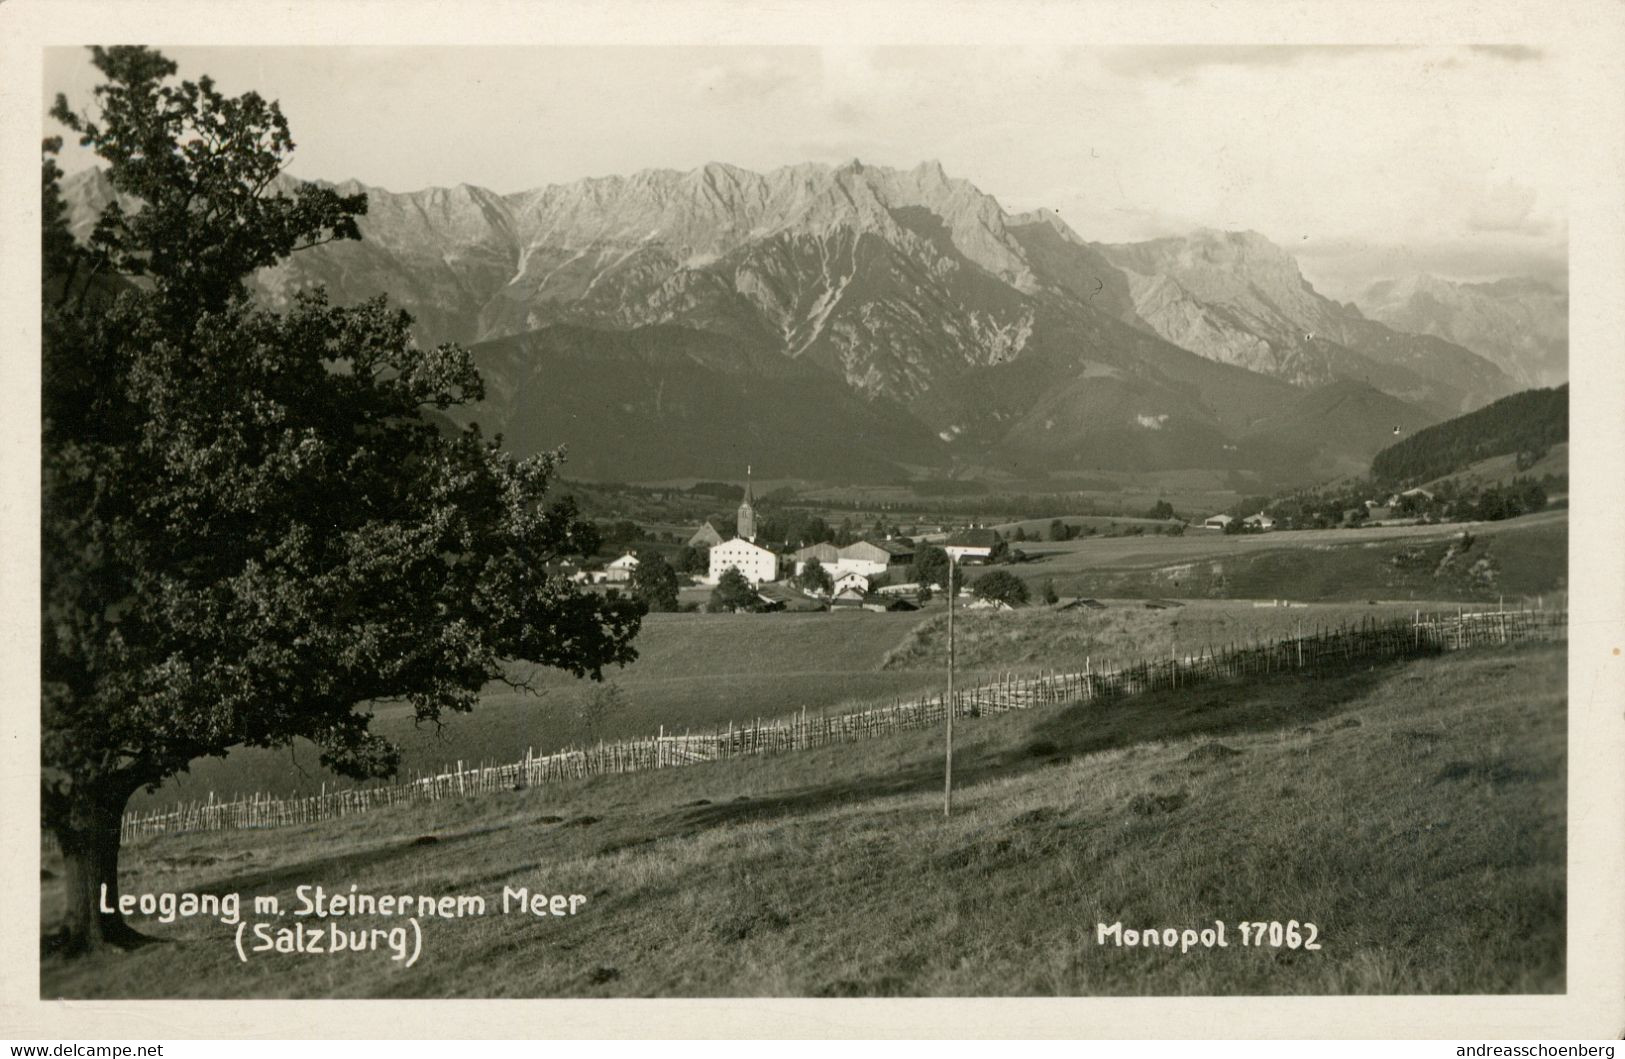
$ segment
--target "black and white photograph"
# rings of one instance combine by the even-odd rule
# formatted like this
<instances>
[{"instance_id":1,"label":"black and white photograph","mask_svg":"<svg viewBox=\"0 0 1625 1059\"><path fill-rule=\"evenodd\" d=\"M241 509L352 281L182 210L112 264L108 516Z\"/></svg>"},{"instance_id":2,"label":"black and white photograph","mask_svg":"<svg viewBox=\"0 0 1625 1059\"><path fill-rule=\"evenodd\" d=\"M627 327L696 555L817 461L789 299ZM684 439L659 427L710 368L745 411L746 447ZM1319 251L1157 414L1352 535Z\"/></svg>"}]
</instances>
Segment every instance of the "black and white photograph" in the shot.
<instances>
[{"instance_id":1,"label":"black and white photograph","mask_svg":"<svg viewBox=\"0 0 1625 1059\"><path fill-rule=\"evenodd\" d=\"M319 31L317 4L235 9L218 32L204 6L97 5L42 31L8 97L8 278L19 411L5 492L15 605L7 827L33 892L7 893L29 1001L412 1000L428 1025L454 1000L725 1000L739 1005L813 999L837 1021L853 1000L945 998L1408 998L1412 1028L1457 1002L1590 1038L1619 1035L1621 591L1619 217L1592 224L1598 202L1621 204L1620 130L1586 107L1606 92L1577 20L1447 3L1393 30L1221 31L1212 17L1125 33L1122 5L945 5L961 31L933 30L925 5L806 5L709 33L750 6L641 7L493 6L491 25L439 34L359 4ZM1600 36L1621 43L1619 9L1595 4ZM799 29L846 11L851 35ZM1125 1034L1164 1033L1140 1008ZM1325 1032L1373 1035L1348 1013Z\"/></svg>"}]
</instances>

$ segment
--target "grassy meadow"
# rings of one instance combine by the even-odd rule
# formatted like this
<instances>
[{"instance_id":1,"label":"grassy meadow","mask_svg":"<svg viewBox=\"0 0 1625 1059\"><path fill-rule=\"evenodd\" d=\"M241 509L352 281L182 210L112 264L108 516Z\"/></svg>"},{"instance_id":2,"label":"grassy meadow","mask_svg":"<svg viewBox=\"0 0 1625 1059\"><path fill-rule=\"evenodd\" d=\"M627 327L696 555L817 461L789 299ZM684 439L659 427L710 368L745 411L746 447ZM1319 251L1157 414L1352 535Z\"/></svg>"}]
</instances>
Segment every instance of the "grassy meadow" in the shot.
<instances>
[{"instance_id":1,"label":"grassy meadow","mask_svg":"<svg viewBox=\"0 0 1625 1059\"><path fill-rule=\"evenodd\" d=\"M1280 599L1303 601L1492 601L1563 592L1567 586L1567 510L1553 510L1502 522L1380 527L1365 529L1315 530L1227 536L1212 530L1190 529L1181 537L1124 537L1022 545L1037 561L1009 568L1035 587L1051 580L1061 596ZM1474 542L1464 551L1458 544L1465 529Z\"/></svg>"},{"instance_id":2,"label":"grassy meadow","mask_svg":"<svg viewBox=\"0 0 1625 1059\"><path fill-rule=\"evenodd\" d=\"M1148 659L1159 659L1247 643L1251 639L1273 639L1313 633L1317 628L1411 616L1414 608L1408 604L1337 604L1296 607L1255 606L1248 602L1194 600L1179 606L1151 610L1138 600L1109 600L1102 610L1029 608L1010 611L970 610L955 614L955 667L971 672L1024 671L1081 668L1086 657L1096 668ZM888 652L882 664L889 670L944 671L947 655L947 615L940 612L919 623L902 642Z\"/></svg>"},{"instance_id":3,"label":"grassy meadow","mask_svg":"<svg viewBox=\"0 0 1625 1059\"><path fill-rule=\"evenodd\" d=\"M134 923L169 943L41 965L42 997L679 996L1462 994L1562 992L1564 984L1566 731L1564 645L1479 651L1309 676L1297 674L971 720L956 731L956 813L942 818L940 732L922 732L793 754L575 782L274 830L151 837L126 846L125 892L196 890L291 897L294 886L487 898L490 915L423 922L423 956L409 969L380 951L317 956L258 952L239 962L231 927L210 919ZM1192 929L1226 922L1229 947L1187 951L1099 945L1096 924ZM1240 945L1239 922L1315 923L1320 951ZM573 918L501 914L504 886L587 897ZM47 880L42 916L54 919L56 894ZM398 925L364 917L344 922L349 928Z\"/></svg>"},{"instance_id":4,"label":"grassy meadow","mask_svg":"<svg viewBox=\"0 0 1625 1059\"><path fill-rule=\"evenodd\" d=\"M798 710L840 712L940 689L945 667L945 606L938 601L923 612L887 614L864 612L753 615L659 614L649 616L637 641L640 657L630 666L605 674L620 702L593 729L582 722L578 706L603 688L556 670L527 670L540 694L521 693L499 684L487 689L474 712L450 717L440 727L416 725L407 707L390 703L377 706L373 728L403 747L402 775L436 772L458 761L512 763L529 747L540 753L596 740L695 730L786 715ZM1366 618L1410 614L1410 605L1382 606L1335 604L1285 608L1257 607L1246 601L1197 601L1165 610L1146 609L1143 599L1113 600L1102 610L1053 611L1039 607L1008 612L962 611L957 618L957 669L967 681L1002 673L1113 664L1300 632ZM281 751L236 749L227 758L203 759L153 793L132 798L131 808L150 808L182 801L260 792L281 796L310 793L341 782L318 766L316 748L303 744Z\"/></svg>"},{"instance_id":5,"label":"grassy meadow","mask_svg":"<svg viewBox=\"0 0 1625 1059\"><path fill-rule=\"evenodd\" d=\"M555 669L516 667L514 676L530 676L540 694L517 692L500 683L487 688L474 712L448 717L440 728L416 725L406 705L380 704L372 728L403 747L403 772L438 770L457 761L515 762L531 746L540 754L573 744L691 728L696 730L799 710L840 710L916 692L936 682L928 674L881 670L886 652L909 634L921 615L861 612L834 614L654 614L647 617L636 642L640 657L628 667L605 672L605 681L618 687L623 706L607 714L594 732L578 720L576 707L599 686ZM291 751L235 750L225 759L203 759L155 792L132 799L132 807L148 807L216 795L261 792L283 795L312 792L336 780L318 765L316 748L301 744Z\"/></svg>"}]
</instances>

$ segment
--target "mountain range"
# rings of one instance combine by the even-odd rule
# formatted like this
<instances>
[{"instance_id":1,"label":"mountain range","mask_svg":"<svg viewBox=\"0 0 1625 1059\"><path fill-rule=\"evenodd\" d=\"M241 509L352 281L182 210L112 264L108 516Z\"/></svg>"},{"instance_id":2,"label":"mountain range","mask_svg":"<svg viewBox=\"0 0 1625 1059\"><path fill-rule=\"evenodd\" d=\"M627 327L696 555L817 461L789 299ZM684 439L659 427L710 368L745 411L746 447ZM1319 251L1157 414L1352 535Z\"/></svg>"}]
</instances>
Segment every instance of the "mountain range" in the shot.
<instances>
[{"instance_id":1,"label":"mountain range","mask_svg":"<svg viewBox=\"0 0 1625 1059\"><path fill-rule=\"evenodd\" d=\"M1298 478L1361 466L1392 434L1485 405L1551 366L1538 350L1520 362L1514 323L1483 324L1490 311L1437 313L1427 328L1384 321L1316 293L1290 255L1257 233L1201 231L1180 238L1114 246L1085 241L1053 212L1015 213L934 162L899 171L853 161L841 166L802 164L759 174L723 164L596 178L504 196L469 184L402 194L349 182L336 188L368 195L361 239L302 252L254 279L260 297L278 306L304 285L325 284L338 303L385 293L415 316L419 341L468 343L489 380L486 402L468 412L520 452L568 442L572 474L640 479L734 473L747 461L766 474L870 479L920 474L1216 467ZM63 191L81 233L114 194L104 174L91 169L66 180ZM1464 344L1487 334L1514 343L1485 353Z\"/></svg>"},{"instance_id":2,"label":"mountain range","mask_svg":"<svg viewBox=\"0 0 1625 1059\"><path fill-rule=\"evenodd\" d=\"M1522 387L1551 387L1568 380L1568 293L1540 280L1518 276L1480 284L1458 283L1423 274L1373 283L1358 300L1368 316L1398 330L1442 338L1472 349L1496 364Z\"/></svg>"}]
</instances>

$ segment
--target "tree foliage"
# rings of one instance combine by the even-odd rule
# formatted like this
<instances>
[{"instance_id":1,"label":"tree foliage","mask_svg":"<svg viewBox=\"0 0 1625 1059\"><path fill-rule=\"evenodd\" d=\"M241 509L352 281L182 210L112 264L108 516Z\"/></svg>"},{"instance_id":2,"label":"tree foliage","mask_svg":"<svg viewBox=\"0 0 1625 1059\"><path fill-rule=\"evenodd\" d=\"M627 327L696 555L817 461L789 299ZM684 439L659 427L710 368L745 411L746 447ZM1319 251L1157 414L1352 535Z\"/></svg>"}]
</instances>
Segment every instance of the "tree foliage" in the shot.
<instances>
[{"instance_id":1,"label":"tree foliage","mask_svg":"<svg viewBox=\"0 0 1625 1059\"><path fill-rule=\"evenodd\" d=\"M512 458L477 431L437 428L426 417L482 395L482 381L465 349L417 347L407 317L380 298L351 308L330 305L321 291L302 292L282 314L255 305L245 287L250 274L308 245L356 237L366 198L283 181L280 170L293 145L279 107L252 94L227 99L208 80L174 83L175 65L148 48L94 48L99 115L91 121L59 98L52 113L101 157L125 205L108 206L85 247L75 247L60 210L53 142L46 142L44 261L42 488L42 816L64 850L68 912L62 939L69 948L138 941L118 917L96 910L101 885L117 895L118 821L129 795L232 748L315 743L323 766L357 779L391 774L399 751L369 729L369 702L402 700L426 723L472 708L484 683L508 678L504 660L522 659L601 679L603 667L631 661L641 606L582 594L544 571L552 559L595 551L597 536L568 503L543 505L558 457ZM83 293L113 275L134 278L99 300Z\"/></svg>"},{"instance_id":2,"label":"tree foliage","mask_svg":"<svg viewBox=\"0 0 1625 1059\"><path fill-rule=\"evenodd\" d=\"M707 571L709 561L708 557L709 549L704 547L696 547L685 543L678 550L673 564L679 572L689 574L702 574Z\"/></svg>"},{"instance_id":3,"label":"tree foliage","mask_svg":"<svg viewBox=\"0 0 1625 1059\"><path fill-rule=\"evenodd\" d=\"M833 588L832 578L821 562L815 559L809 559L804 562L801 572L797 574L796 580L799 587L809 593L829 593Z\"/></svg>"},{"instance_id":4,"label":"tree foliage","mask_svg":"<svg viewBox=\"0 0 1625 1059\"><path fill-rule=\"evenodd\" d=\"M1514 394L1468 414L1422 429L1376 454L1371 465L1371 475L1376 482L1399 485L1424 482L1448 475L1489 457L1510 454L1518 458L1520 469L1526 469L1552 446L1568 440L1568 388L1566 384L1553 389L1537 389Z\"/></svg>"},{"instance_id":5,"label":"tree foliage","mask_svg":"<svg viewBox=\"0 0 1625 1059\"><path fill-rule=\"evenodd\" d=\"M677 573L659 552L647 549L639 557L639 561L630 578L630 590L634 597L642 601L651 612L672 612L678 609L678 591L679 587Z\"/></svg>"},{"instance_id":6,"label":"tree foliage","mask_svg":"<svg viewBox=\"0 0 1625 1059\"><path fill-rule=\"evenodd\" d=\"M910 580L923 585L947 585L949 558L947 552L939 546L924 543L917 550L909 571Z\"/></svg>"},{"instance_id":7,"label":"tree foliage","mask_svg":"<svg viewBox=\"0 0 1625 1059\"><path fill-rule=\"evenodd\" d=\"M604 738L606 727L627 710L628 700L624 690L615 682L603 682L591 686L574 702L573 713L578 733L584 743L591 743Z\"/></svg>"},{"instance_id":8,"label":"tree foliage","mask_svg":"<svg viewBox=\"0 0 1625 1059\"><path fill-rule=\"evenodd\" d=\"M972 584L972 592L978 599L1003 603L1013 606L1025 605L1029 599L1029 589L1025 581L1005 570L996 570L984 574Z\"/></svg>"},{"instance_id":9,"label":"tree foliage","mask_svg":"<svg viewBox=\"0 0 1625 1059\"><path fill-rule=\"evenodd\" d=\"M745 576L735 567L730 566L721 574L709 600L710 610L727 612L738 611L754 611L760 608L760 599L757 592Z\"/></svg>"}]
</instances>

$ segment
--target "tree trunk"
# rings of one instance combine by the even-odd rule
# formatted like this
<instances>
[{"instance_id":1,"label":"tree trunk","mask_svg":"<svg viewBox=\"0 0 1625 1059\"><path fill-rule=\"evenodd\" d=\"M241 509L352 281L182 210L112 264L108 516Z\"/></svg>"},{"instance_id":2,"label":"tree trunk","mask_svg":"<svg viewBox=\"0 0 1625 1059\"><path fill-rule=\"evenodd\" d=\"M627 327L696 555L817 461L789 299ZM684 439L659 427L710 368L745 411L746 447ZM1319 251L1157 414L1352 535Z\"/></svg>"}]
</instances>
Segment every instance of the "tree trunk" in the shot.
<instances>
[{"instance_id":1,"label":"tree trunk","mask_svg":"<svg viewBox=\"0 0 1625 1059\"><path fill-rule=\"evenodd\" d=\"M122 814L130 792L99 791L91 794L71 796L67 814L52 827L64 860L64 888L65 910L63 923L53 945L65 954L77 954L108 946L128 948L153 940L129 927L117 910L119 898L118 862L121 840Z\"/></svg>"}]
</instances>

